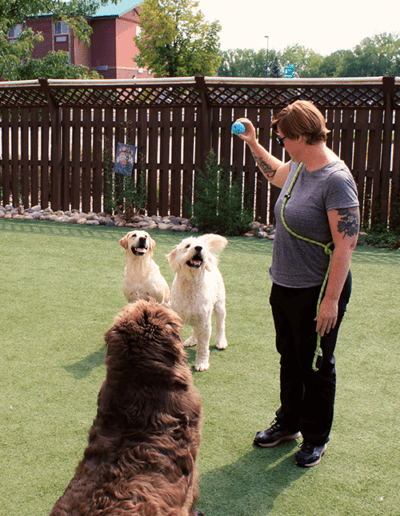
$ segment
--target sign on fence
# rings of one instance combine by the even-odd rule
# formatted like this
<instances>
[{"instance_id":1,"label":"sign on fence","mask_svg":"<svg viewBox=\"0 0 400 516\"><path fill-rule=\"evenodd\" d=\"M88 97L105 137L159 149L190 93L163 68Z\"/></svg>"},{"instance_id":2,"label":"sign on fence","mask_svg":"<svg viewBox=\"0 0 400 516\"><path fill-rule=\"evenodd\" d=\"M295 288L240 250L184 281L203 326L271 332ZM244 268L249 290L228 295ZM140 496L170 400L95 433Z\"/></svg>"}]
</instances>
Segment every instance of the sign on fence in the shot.
<instances>
[{"instance_id":1,"label":"sign on fence","mask_svg":"<svg viewBox=\"0 0 400 516\"><path fill-rule=\"evenodd\" d=\"M117 146L116 157L114 169L114 173L125 175L132 175L133 166L135 161L136 151L137 147L135 146L122 143L118 143Z\"/></svg>"}]
</instances>

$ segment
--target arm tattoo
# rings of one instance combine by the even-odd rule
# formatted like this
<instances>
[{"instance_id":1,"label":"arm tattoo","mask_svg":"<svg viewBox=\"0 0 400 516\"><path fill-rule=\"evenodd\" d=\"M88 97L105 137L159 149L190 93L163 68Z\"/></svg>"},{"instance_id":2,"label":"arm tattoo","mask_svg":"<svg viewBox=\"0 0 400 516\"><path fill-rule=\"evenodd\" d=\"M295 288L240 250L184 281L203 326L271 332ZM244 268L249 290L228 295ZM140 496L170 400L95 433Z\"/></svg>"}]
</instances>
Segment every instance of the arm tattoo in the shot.
<instances>
[{"instance_id":1,"label":"arm tattoo","mask_svg":"<svg viewBox=\"0 0 400 516\"><path fill-rule=\"evenodd\" d=\"M340 219L338 222L337 229L339 233L343 233L343 239L347 236L351 237L358 235L359 225L359 216L358 209L354 208L346 208L342 209L339 209L338 212Z\"/></svg>"},{"instance_id":2,"label":"arm tattoo","mask_svg":"<svg viewBox=\"0 0 400 516\"><path fill-rule=\"evenodd\" d=\"M260 157L256 155L253 151L251 151L256 163L260 169L267 179L272 179L276 173L276 169L274 169L266 162Z\"/></svg>"}]
</instances>

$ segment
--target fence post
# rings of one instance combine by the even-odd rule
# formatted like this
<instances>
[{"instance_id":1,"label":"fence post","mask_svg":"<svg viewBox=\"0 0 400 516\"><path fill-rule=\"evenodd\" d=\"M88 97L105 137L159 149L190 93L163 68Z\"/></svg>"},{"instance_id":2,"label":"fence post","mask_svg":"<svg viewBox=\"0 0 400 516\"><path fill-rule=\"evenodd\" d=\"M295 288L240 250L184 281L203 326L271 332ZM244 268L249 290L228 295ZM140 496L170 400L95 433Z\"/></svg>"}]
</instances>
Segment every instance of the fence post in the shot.
<instances>
[{"instance_id":1,"label":"fence post","mask_svg":"<svg viewBox=\"0 0 400 516\"><path fill-rule=\"evenodd\" d=\"M46 78L40 78L39 82L42 88L45 92L47 96L49 106L51 122L51 206L54 211L61 209L61 110L52 95L51 90Z\"/></svg>"},{"instance_id":2,"label":"fence post","mask_svg":"<svg viewBox=\"0 0 400 516\"><path fill-rule=\"evenodd\" d=\"M198 127L200 129L199 134L196 134L196 143L198 147L200 169L204 172L206 160L211 150L211 105L208 96L204 76L196 74L195 79L198 90L200 94L201 102L201 106L198 115L199 122Z\"/></svg>"},{"instance_id":3,"label":"fence post","mask_svg":"<svg viewBox=\"0 0 400 516\"><path fill-rule=\"evenodd\" d=\"M388 219L389 203L391 154L392 142L393 117L394 91L395 79L394 75L387 75L383 77L384 109L384 129L383 136L382 159L381 182L381 200L380 221L386 224Z\"/></svg>"}]
</instances>

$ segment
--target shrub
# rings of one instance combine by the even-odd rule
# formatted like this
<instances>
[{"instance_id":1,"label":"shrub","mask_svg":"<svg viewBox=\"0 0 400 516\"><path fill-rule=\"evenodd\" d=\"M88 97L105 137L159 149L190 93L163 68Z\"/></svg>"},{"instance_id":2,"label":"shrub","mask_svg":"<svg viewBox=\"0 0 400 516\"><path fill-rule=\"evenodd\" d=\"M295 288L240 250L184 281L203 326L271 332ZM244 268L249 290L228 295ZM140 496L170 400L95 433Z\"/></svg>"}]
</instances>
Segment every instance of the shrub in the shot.
<instances>
[{"instance_id":1,"label":"shrub","mask_svg":"<svg viewBox=\"0 0 400 516\"><path fill-rule=\"evenodd\" d=\"M206 161L206 168L205 172L200 171L196 178L196 198L191 208L192 220L202 231L219 233L231 236L240 235L247 231L253 219L252 209L247 201L246 196L242 196L242 192L241 183L235 178L231 170L224 170L223 163L219 166L217 159L213 150L212 150Z\"/></svg>"},{"instance_id":2,"label":"shrub","mask_svg":"<svg viewBox=\"0 0 400 516\"><path fill-rule=\"evenodd\" d=\"M360 236L360 242L364 244L379 248L396 249L400 249L400 233L397 233L386 230L378 230L380 231L366 229L367 234Z\"/></svg>"}]
</instances>

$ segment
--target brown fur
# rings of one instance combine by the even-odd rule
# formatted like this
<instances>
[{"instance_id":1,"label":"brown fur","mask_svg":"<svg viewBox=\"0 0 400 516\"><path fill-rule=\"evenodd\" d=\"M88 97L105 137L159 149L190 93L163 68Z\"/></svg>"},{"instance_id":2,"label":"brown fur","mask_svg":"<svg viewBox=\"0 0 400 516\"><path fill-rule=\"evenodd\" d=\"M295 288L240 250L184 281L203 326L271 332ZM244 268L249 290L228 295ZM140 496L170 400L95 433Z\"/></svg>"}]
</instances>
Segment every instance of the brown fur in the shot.
<instances>
[{"instance_id":1,"label":"brown fur","mask_svg":"<svg viewBox=\"0 0 400 516\"><path fill-rule=\"evenodd\" d=\"M98 397L98 411L89 435L89 443L74 476L64 494L55 505L49 516L120 516L124 515L157 516L192 516L202 513L194 509L198 493L198 477L195 463L200 443L201 419L201 401L193 382L180 336L182 325L180 318L171 310L155 302L142 300L125 307L105 336L108 350L106 359L107 373Z\"/></svg>"}]
</instances>

